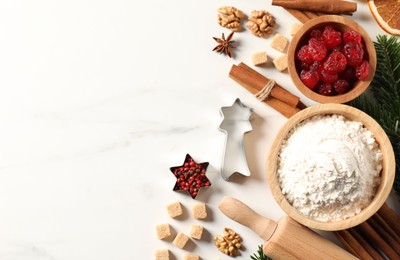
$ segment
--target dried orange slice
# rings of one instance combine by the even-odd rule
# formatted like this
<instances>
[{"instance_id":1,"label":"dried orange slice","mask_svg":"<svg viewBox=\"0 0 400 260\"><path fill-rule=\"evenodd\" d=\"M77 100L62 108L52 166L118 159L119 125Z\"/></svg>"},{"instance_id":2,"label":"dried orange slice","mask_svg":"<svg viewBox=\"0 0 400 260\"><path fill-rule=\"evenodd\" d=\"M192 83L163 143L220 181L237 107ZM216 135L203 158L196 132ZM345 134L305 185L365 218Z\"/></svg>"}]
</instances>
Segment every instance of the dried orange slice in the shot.
<instances>
[{"instance_id":1,"label":"dried orange slice","mask_svg":"<svg viewBox=\"0 0 400 260\"><path fill-rule=\"evenodd\" d=\"M383 29L387 32L393 35L400 35L400 0L369 0L368 5L371 12L375 19L381 27Z\"/></svg>"}]
</instances>

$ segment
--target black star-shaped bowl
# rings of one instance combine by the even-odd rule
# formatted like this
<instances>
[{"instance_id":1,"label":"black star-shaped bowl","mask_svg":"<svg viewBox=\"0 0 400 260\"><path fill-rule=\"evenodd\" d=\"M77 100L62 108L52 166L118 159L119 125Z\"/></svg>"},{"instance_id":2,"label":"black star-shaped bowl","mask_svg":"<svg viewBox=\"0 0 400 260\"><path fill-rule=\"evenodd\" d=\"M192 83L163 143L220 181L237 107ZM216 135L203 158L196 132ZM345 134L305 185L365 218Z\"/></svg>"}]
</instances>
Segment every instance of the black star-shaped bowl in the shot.
<instances>
[{"instance_id":1,"label":"black star-shaped bowl","mask_svg":"<svg viewBox=\"0 0 400 260\"><path fill-rule=\"evenodd\" d=\"M170 169L171 171L177 179L177 180L173 189L175 191L180 190L184 190L188 192L193 199L195 199L199 191L202 187L206 187L211 186L211 182L209 180L206 175L206 171L209 164L208 162L196 163L188 153L183 164L184 165L172 167Z\"/></svg>"}]
</instances>

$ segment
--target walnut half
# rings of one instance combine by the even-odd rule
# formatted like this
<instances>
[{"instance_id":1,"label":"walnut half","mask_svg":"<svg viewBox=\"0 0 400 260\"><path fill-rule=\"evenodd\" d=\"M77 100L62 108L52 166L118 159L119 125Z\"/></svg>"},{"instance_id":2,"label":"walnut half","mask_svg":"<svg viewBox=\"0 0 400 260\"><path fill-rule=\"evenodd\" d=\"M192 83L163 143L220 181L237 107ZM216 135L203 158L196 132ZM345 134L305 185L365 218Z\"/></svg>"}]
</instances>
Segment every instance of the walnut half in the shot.
<instances>
[{"instance_id":1,"label":"walnut half","mask_svg":"<svg viewBox=\"0 0 400 260\"><path fill-rule=\"evenodd\" d=\"M242 248L241 243L241 238L236 232L229 228L224 228L224 235L222 236L220 235L216 236L214 240L215 244L220 251L225 254L229 256L237 256L239 253L238 249Z\"/></svg>"},{"instance_id":2,"label":"walnut half","mask_svg":"<svg viewBox=\"0 0 400 260\"><path fill-rule=\"evenodd\" d=\"M231 30L232 31L236 32L241 30L242 29L241 22L245 17L244 13L236 8L232 6L221 6L217 11L219 12L218 17L218 21L219 25L220 25Z\"/></svg>"},{"instance_id":3,"label":"walnut half","mask_svg":"<svg viewBox=\"0 0 400 260\"><path fill-rule=\"evenodd\" d=\"M267 11L265 10L253 10L251 14L251 16L246 24L246 25L251 32L255 35L261 37L266 37L272 33L275 25L275 21L274 17Z\"/></svg>"}]
</instances>

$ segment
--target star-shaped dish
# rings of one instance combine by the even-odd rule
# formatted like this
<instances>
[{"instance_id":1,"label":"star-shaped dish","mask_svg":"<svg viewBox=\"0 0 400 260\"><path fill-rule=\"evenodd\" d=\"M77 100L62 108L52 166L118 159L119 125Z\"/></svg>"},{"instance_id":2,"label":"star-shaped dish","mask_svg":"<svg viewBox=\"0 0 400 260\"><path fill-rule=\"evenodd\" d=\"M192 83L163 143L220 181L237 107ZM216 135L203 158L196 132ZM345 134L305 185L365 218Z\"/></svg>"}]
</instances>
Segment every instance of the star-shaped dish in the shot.
<instances>
[{"instance_id":1,"label":"star-shaped dish","mask_svg":"<svg viewBox=\"0 0 400 260\"><path fill-rule=\"evenodd\" d=\"M206 187L211 186L211 182L209 180L206 176L206 171L209 164L208 162L196 163L188 153L183 164L184 165L172 167L170 169L171 171L177 179L177 180L173 189L174 191L179 190L184 190L188 192L194 200L197 195L199 191L202 187Z\"/></svg>"}]
</instances>

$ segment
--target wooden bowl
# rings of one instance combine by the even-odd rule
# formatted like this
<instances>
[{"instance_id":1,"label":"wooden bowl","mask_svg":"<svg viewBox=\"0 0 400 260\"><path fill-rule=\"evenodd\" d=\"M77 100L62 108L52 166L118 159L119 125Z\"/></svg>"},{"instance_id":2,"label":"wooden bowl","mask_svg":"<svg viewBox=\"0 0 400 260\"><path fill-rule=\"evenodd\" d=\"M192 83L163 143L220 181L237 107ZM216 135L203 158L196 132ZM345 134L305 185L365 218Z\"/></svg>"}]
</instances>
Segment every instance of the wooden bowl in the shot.
<instances>
[{"instance_id":1,"label":"wooden bowl","mask_svg":"<svg viewBox=\"0 0 400 260\"><path fill-rule=\"evenodd\" d=\"M344 103L352 100L360 95L367 89L371 82L375 73L376 67L376 53L374 45L367 32L359 25L351 19L335 15L324 15L306 22L294 36L288 48L288 71L296 87L306 96L311 99L320 103ZM295 58L295 54L301 47L307 43L310 37L310 34L313 29L322 29L328 25L332 25L337 30L343 32L352 29L360 33L362 37L368 57L369 65L370 63L369 75L366 79L361 81L359 80L355 83L350 91L344 94L333 96L326 96L318 94L304 85L300 78L299 74L296 69Z\"/></svg>"},{"instance_id":2,"label":"wooden bowl","mask_svg":"<svg viewBox=\"0 0 400 260\"><path fill-rule=\"evenodd\" d=\"M375 120L363 112L355 108L341 104L319 104L303 110L292 116L280 130L273 142L267 161L267 179L273 195L280 206L288 215L303 225L316 229L329 231L346 229L357 225L365 221L373 215L383 204L387 198L391 190L394 181L395 173L395 162L394 153L390 142L385 132ZM322 222L307 217L301 214L295 209L291 205L286 199L281 190L277 174L278 166L278 157L282 143L291 129L304 120L317 115L323 115L325 114L335 114L342 115L350 120L361 122L364 126L372 132L380 148L383 155L382 170L380 174L381 182L377 189L376 193L370 204L359 213L349 218L343 220L332 222Z\"/></svg>"}]
</instances>

